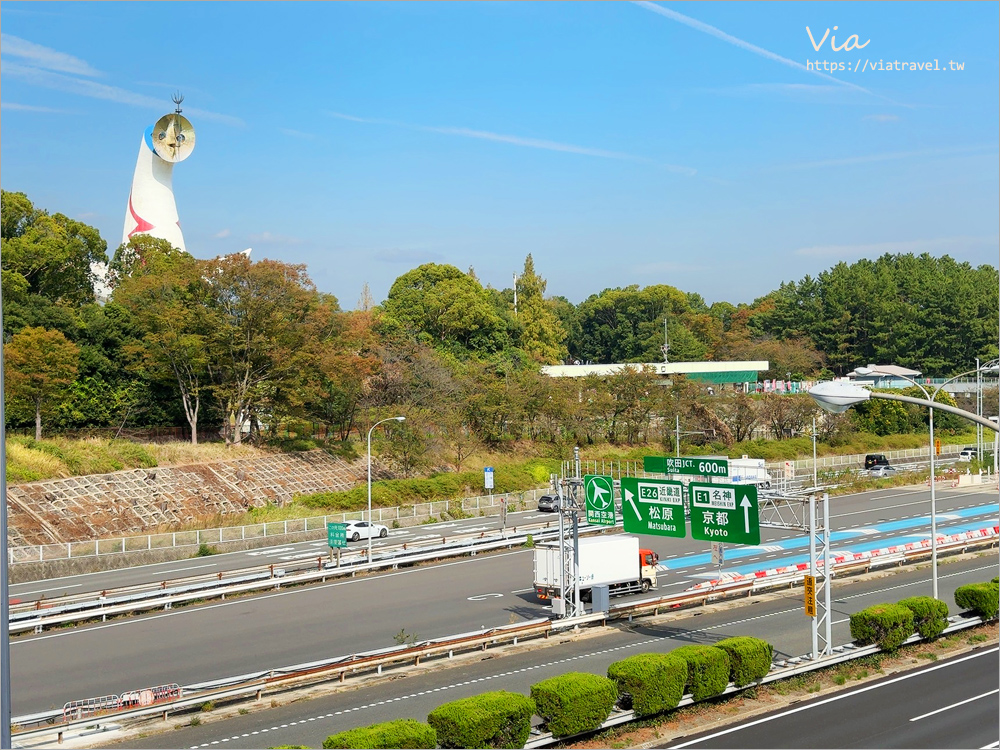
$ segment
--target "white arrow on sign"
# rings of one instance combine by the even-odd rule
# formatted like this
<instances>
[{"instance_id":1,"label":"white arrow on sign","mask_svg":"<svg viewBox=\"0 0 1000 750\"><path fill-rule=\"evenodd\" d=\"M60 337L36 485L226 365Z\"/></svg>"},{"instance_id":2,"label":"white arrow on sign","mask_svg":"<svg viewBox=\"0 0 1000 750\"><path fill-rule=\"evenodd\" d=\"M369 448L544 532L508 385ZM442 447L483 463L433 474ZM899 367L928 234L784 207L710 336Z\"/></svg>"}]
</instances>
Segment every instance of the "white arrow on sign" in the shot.
<instances>
[{"instance_id":1,"label":"white arrow on sign","mask_svg":"<svg viewBox=\"0 0 1000 750\"><path fill-rule=\"evenodd\" d=\"M624 490L625 500L629 503L636 515L638 520L642 520L641 514L634 502L634 497L632 493L628 490Z\"/></svg>"},{"instance_id":2,"label":"white arrow on sign","mask_svg":"<svg viewBox=\"0 0 1000 750\"><path fill-rule=\"evenodd\" d=\"M749 533L750 529L749 528L749 510L752 505L745 494L740 504L743 509L744 513L745 529L745 533Z\"/></svg>"}]
</instances>

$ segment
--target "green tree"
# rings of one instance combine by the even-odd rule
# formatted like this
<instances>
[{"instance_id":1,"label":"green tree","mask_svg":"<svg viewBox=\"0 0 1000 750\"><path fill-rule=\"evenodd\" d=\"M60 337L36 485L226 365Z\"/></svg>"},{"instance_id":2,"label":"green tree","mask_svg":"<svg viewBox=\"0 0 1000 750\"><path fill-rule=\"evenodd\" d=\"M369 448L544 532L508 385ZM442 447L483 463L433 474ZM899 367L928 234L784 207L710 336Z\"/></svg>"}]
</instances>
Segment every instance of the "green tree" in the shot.
<instances>
[{"instance_id":1,"label":"green tree","mask_svg":"<svg viewBox=\"0 0 1000 750\"><path fill-rule=\"evenodd\" d=\"M96 229L60 214L49 215L46 211L35 209L25 194L3 191L0 197L2 220L2 252L4 270L27 281L27 294L41 296L51 301L71 306L94 301L96 276L92 265L107 262L107 248ZM17 282L11 281L15 288L22 288Z\"/></svg>"},{"instance_id":2,"label":"green tree","mask_svg":"<svg viewBox=\"0 0 1000 750\"><path fill-rule=\"evenodd\" d=\"M204 275L208 289L208 304L211 316L211 333L208 337L208 366L214 394L225 420L223 428L227 443L241 443L243 426L250 423L252 433L261 419L273 420L276 414L301 387L302 375L307 369L310 350L306 345L310 336L324 335L305 323L322 308L336 308L336 299L318 295L303 266L265 260L254 263L240 253L216 259L206 264Z\"/></svg>"},{"instance_id":3,"label":"green tree","mask_svg":"<svg viewBox=\"0 0 1000 750\"><path fill-rule=\"evenodd\" d=\"M516 283L516 290L518 302L517 315L521 330L520 335L520 347L533 361L544 364L556 364L565 356L564 344L566 333L559 318L554 311L552 306L544 297L547 282L535 272L532 255L526 257L522 272Z\"/></svg>"},{"instance_id":4,"label":"green tree","mask_svg":"<svg viewBox=\"0 0 1000 750\"><path fill-rule=\"evenodd\" d=\"M176 386L187 422L190 428L192 444L197 444L199 417L203 396L209 380L209 343L216 321L210 313L208 287L204 279L204 264L185 253L181 253L163 241L147 243L143 249L142 262L134 264L127 274L119 275L113 296L114 301L129 310L140 332L141 340L127 348L133 356L133 366L146 380Z\"/></svg>"},{"instance_id":5,"label":"green tree","mask_svg":"<svg viewBox=\"0 0 1000 750\"><path fill-rule=\"evenodd\" d=\"M432 263L423 265L399 277L394 283L382 308L382 325L387 333L398 331L463 357L474 356L485 357L503 350L510 345L507 323L498 312L489 295L472 273L464 273L453 266Z\"/></svg>"},{"instance_id":6,"label":"green tree","mask_svg":"<svg viewBox=\"0 0 1000 750\"><path fill-rule=\"evenodd\" d=\"M28 403L34 409L35 427L35 439L40 441L42 432L42 415L51 411L57 406L60 399L65 396L77 373L79 349L61 333L40 328L27 328L14 335L4 347L4 354L6 374L6 387L13 401L21 400Z\"/></svg>"}]
</instances>

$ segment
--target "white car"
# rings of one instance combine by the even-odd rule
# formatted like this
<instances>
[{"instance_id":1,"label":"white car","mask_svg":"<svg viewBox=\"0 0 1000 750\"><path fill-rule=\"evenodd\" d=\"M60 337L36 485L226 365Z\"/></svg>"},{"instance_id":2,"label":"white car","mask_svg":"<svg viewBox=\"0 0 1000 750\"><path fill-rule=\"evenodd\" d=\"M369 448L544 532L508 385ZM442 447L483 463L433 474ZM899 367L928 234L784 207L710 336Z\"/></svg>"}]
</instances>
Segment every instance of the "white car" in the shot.
<instances>
[{"instance_id":1,"label":"white car","mask_svg":"<svg viewBox=\"0 0 1000 750\"><path fill-rule=\"evenodd\" d=\"M350 521L346 523L346 538L351 541L357 541L360 539L373 537L385 538L388 534L388 528L384 525L373 523L366 521Z\"/></svg>"},{"instance_id":2,"label":"white car","mask_svg":"<svg viewBox=\"0 0 1000 750\"><path fill-rule=\"evenodd\" d=\"M977 457L977 450L973 448L965 448L960 452L957 460L960 462L967 462L971 461Z\"/></svg>"},{"instance_id":3,"label":"white car","mask_svg":"<svg viewBox=\"0 0 1000 750\"><path fill-rule=\"evenodd\" d=\"M867 472L870 477L883 478L893 476L896 474L896 469L888 465L877 465L868 470Z\"/></svg>"}]
</instances>

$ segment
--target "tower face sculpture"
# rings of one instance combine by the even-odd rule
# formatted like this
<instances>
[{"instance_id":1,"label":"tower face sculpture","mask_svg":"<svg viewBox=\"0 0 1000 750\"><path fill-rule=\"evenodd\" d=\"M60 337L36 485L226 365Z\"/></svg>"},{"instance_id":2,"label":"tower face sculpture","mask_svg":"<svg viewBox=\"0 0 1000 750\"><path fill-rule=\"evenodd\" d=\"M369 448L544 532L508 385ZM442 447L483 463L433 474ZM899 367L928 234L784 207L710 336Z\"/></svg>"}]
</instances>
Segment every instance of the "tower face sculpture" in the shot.
<instances>
[{"instance_id":1,"label":"tower face sculpture","mask_svg":"<svg viewBox=\"0 0 1000 750\"><path fill-rule=\"evenodd\" d=\"M186 251L172 188L173 165L187 158L195 147L195 133L191 124L181 113L182 96L174 96L173 100L177 106L175 112L163 116L153 125L146 129L141 142L124 221L122 244L127 243L135 234L146 234L169 241L173 246Z\"/></svg>"}]
</instances>

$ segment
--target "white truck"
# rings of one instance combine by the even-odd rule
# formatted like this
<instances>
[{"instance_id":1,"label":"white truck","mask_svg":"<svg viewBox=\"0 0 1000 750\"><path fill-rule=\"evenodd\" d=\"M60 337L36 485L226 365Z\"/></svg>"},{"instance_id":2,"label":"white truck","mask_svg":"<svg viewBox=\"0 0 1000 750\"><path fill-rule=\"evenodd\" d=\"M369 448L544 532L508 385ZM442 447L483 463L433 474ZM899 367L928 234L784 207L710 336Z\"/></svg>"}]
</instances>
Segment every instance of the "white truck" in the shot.
<instances>
[{"instance_id":1,"label":"white truck","mask_svg":"<svg viewBox=\"0 0 1000 750\"><path fill-rule=\"evenodd\" d=\"M739 459L729 459L729 478L720 480L722 483L737 484L754 484L759 489L771 489L772 477L766 468L765 459L750 459L746 454Z\"/></svg>"},{"instance_id":2,"label":"white truck","mask_svg":"<svg viewBox=\"0 0 1000 750\"><path fill-rule=\"evenodd\" d=\"M591 598L591 588L596 585L608 585L612 596L639 591L644 592L656 587L656 567L659 559L657 553L641 547L637 536L616 534L605 536L587 537L579 539L579 582L582 601L590 602ZM561 590L562 580L561 556L558 543L547 542L537 544L534 550L534 586L538 599L545 600L556 598L572 598L572 590L564 597Z\"/></svg>"}]
</instances>

